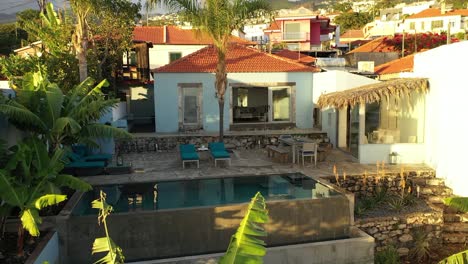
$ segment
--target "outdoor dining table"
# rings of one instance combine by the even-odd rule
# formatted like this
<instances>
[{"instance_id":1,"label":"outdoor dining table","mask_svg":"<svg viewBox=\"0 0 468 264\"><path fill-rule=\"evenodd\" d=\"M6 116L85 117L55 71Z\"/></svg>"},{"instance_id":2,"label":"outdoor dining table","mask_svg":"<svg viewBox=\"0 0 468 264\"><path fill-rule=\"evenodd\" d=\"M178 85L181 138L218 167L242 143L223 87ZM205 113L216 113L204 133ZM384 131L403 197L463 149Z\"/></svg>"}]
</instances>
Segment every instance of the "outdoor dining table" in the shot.
<instances>
[{"instance_id":1,"label":"outdoor dining table","mask_svg":"<svg viewBox=\"0 0 468 264\"><path fill-rule=\"evenodd\" d=\"M298 139L293 138L289 137L291 138L279 138L279 142L283 143L292 147L292 155L293 153L292 160L293 164L295 163L296 151L296 146L300 146L304 143L315 143L316 141L312 139L308 138L296 138Z\"/></svg>"}]
</instances>

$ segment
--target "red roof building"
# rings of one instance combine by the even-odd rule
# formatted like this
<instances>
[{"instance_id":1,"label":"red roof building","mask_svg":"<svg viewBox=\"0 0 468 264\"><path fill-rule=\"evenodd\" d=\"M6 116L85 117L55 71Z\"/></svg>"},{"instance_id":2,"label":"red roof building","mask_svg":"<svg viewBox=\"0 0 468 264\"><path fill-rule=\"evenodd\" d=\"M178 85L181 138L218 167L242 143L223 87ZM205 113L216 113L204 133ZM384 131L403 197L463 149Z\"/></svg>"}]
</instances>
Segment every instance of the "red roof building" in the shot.
<instances>
[{"instance_id":1,"label":"red roof building","mask_svg":"<svg viewBox=\"0 0 468 264\"><path fill-rule=\"evenodd\" d=\"M275 55L297 61L297 62L302 63L306 65L311 65L316 62L316 58L306 55L303 54L297 51L292 51L285 49L278 52L274 53Z\"/></svg>"},{"instance_id":2,"label":"red roof building","mask_svg":"<svg viewBox=\"0 0 468 264\"><path fill-rule=\"evenodd\" d=\"M269 72L320 72L320 68L311 67L290 59L262 52L256 49L250 48L240 45L232 44L228 50L226 58L227 70L228 73ZM157 73L215 73L218 59L216 50L213 46L209 46L173 62L165 66L151 70Z\"/></svg>"}]
</instances>

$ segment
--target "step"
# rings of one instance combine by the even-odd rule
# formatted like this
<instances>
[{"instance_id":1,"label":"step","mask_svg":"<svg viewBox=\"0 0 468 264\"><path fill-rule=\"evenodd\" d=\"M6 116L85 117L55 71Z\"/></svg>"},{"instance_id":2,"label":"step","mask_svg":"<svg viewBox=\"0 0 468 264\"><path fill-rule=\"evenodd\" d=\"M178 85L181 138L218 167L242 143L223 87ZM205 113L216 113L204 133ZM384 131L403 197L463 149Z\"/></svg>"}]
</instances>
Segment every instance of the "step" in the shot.
<instances>
[{"instance_id":1,"label":"step","mask_svg":"<svg viewBox=\"0 0 468 264\"><path fill-rule=\"evenodd\" d=\"M464 243L467 241L468 241L466 233L442 233L442 238L445 243Z\"/></svg>"},{"instance_id":2,"label":"step","mask_svg":"<svg viewBox=\"0 0 468 264\"><path fill-rule=\"evenodd\" d=\"M418 185L422 187L431 186L444 186L445 184L443 179L439 178L433 178L426 177L422 178L413 178L412 180L415 185Z\"/></svg>"},{"instance_id":3,"label":"step","mask_svg":"<svg viewBox=\"0 0 468 264\"><path fill-rule=\"evenodd\" d=\"M430 187L421 187L420 190L420 194L423 195L432 195L443 196L448 197L452 195L453 193L452 189L449 188L444 186L432 186Z\"/></svg>"},{"instance_id":4,"label":"step","mask_svg":"<svg viewBox=\"0 0 468 264\"><path fill-rule=\"evenodd\" d=\"M442 228L443 231L448 232L462 232L466 233L463 235L468 236L468 223L464 222L448 222L450 223L445 223L443 227Z\"/></svg>"},{"instance_id":5,"label":"step","mask_svg":"<svg viewBox=\"0 0 468 264\"><path fill-rule=\"evenodd\" d=\"M446 222L450 223L455 222L468 223L468 213L463 214L453 213L444 213L444 222Z\"/></svg>"}]
</instances>

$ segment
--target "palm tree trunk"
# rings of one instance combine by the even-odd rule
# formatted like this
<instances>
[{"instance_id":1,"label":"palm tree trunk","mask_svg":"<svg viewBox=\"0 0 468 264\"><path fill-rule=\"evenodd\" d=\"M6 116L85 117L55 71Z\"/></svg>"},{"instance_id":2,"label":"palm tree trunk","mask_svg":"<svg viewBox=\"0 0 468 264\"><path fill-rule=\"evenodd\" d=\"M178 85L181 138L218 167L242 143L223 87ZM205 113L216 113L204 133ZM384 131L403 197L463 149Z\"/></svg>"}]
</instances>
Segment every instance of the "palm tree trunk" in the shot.
<instances>
[{"instance_id":1,"label":"palm tree trunk","mask_svg":"<svg viewBox=\"0 0 468 264\"><path fill-rule=\"evenodd\" d=\"M18 234L17 241L17 255L20 256L24 256L24 229L21 223L18 226L18 231L17 236Z\"/></svg>"},{"instance_id":2,"label":"palm tree trunk","mask_svg":"<svg viewBox=\"0 0 468 264\"><path fill-rule=\"evenodd\" d=\"M217 51L218 57L217 67L215 77L215 87L218 100L219 108L219 142L223 142L224 132L224 97L226 90L227 83L226 62L226 56L225 51L217 47Z\"/></svg>"},{"instance_id":3,"label":"palm tree trunk","mask_svg":"<svg viewBox=\"0 0 468 264\"><path fill-rule=\"evenodd\" d=\"M88 77L87 68L87 58L86 58L88 42L87 31L87 27L84 15L78 15L75 33L75 38L74 44L76 52L76 56L78 60L79 72L80 78L80 82L84 81Z\"/></svg>"}]
</instances>

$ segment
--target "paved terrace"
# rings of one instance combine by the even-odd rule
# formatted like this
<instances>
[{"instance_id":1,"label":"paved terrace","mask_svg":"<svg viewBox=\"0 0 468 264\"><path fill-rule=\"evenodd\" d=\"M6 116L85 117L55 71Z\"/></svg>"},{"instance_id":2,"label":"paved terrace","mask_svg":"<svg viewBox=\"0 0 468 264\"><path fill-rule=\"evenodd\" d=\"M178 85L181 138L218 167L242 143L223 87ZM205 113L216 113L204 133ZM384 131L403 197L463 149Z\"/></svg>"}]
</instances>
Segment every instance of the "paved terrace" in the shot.
<instances>
[{"instance_id":1,"label":"paved terrace","mask_svg":"<svg viewBox=\"0 0 468 264\"><path fill-rule=\"evenodd\" d=\"M340 175L345 171L347 175L352 175L363 174L366 170L369 176L376 172L376 164L366 165L359 164L355 158L340 150L335 149L331 150L324 161L318 162L316 169L311 162L309 157L304 167L300 164L291 164L293 163L282 164L275 162L267 157L266 149L252 149L250 150L234 150L231 155L232 163L230 167L226 166L223 161L218 162L218 167L214 168L214 163L210 158L209 152L199 152L200 158L200 167L198 170L195 163L187 163L185 169L182 169L182 164L179 158L179 152L146 152L130 154L125 154L123 157L126 164L131 163L134 170L133 174L91 176L82 178L93 185L132 183L154 181L220 177L241 176L269 174L276 174L296 172L301 172L307 175L318 177L324 177L333 176L333 167L335 164ZM407 165L403 164L405 171L423 171L432 170L427 165ZM391 165L385 164L386 172L400 172L400 165Z\"/></svg>"}]
</instances>

